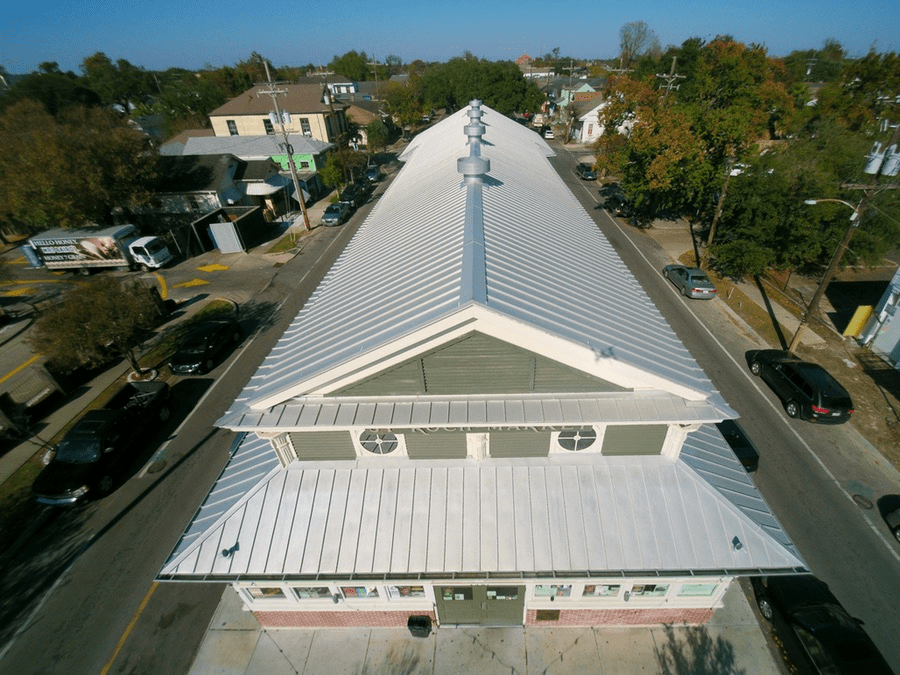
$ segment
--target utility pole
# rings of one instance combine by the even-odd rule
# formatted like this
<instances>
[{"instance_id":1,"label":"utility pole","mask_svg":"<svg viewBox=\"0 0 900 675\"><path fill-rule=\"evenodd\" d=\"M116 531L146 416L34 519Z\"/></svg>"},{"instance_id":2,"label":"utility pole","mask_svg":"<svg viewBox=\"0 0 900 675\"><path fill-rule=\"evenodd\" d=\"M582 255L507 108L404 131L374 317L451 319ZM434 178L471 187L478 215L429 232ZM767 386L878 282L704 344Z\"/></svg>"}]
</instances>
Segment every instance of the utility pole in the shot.
<instances>
[{"instance_id":1,"label":"utility pole","mask_svg":"<svg viewBox=\"0 0 900 675\"><path fill-rule=\"evenodd\" d=\"M666 81L665 90L663 94L663 99L665 99L672 88L678 89L678 85L674 85L678 78L682 79L686 77L675 73L675 69L677 58L677 56L673 56L670 71L668 74L657 74L656 76Z\"/></svg>"},{"instance_id":2,"label":"utility pole","mask_svg":"<svg viewBox=\"0 0 900 675\"><path fill-rule=\"evenodd\" d=\"M376 57L373 63L367 62L367 65L373 67L374 77L375 77L376 93L376 100L380 100L379 90L377 68L379 64Z\"/></svg>"},{"instance_id":3,"label":"utility pole","mask_svg":"<svg viewBox=\"0 0 900 675\"><path fill-rule=\"evenodd\" d=\"M870 161L866 167L866 173L872 173L869 183L863 185L847 184L841 186L845 189L860 189L863 193L860 202L856 207L840 199L813 199L805 200L805 204L815 204L821 202L838 202L855 209L849 225L804 313L787 351L793 353L797 347L810 318L817 313L819 303L828 285L833 277L868 206L868 201L881 190L900 188L898 184L878 186L878 178L882 175L893 176L898 173L897 152L897 144L900 139L900 125L897 125L884 153L881 153L881 143L876 143L870 156Z\"/></svg>"},{"instance_id":4,"label":"utility pole","mask_svg":"<svg viewBox=\"0 0 900 675\"><path fill-rule=\"evenodd\" d=\"M288 157L288 162L296 195L300 205L304 221L305 231L310 231L310 224L308 214L306 208L303 192L300 186L294 159L293 148L289 141L289 136L284 123L284 118L279 108L277 98L280 95L287 95L288 91L284 89L275 89L269 71L267 61L264 61L268 90L259 90L258 95L267 95L271 96L275 110L275 116L278 122L281 133L284 140L283 147Z\"/></svg>"}]
</instances>

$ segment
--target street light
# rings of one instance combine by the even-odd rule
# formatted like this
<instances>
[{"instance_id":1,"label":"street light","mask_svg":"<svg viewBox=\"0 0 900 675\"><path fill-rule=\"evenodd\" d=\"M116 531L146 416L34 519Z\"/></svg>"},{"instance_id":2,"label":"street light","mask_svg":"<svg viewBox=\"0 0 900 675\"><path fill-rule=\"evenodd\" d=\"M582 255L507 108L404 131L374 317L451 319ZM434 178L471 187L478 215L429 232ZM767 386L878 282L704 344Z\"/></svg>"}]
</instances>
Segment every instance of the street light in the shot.
<instances>
[{"instance_id":1,"label":"street light","mask_svg":"<svg viewBox=\"0 0 900 675\"><path fill-rule=\"evenodd\" d=\"M824 292L833 277L855 231L859 224L866 205L866 199L864 196L857 206L843 200L830 198L804 200L804 204L813 205L825 202L837 202L854 210L850 218L850 223L844 236L833 256L830 263L802 317L799 325L788 348L788 352L793 353L800 341L801 336L808 322L809 318L817 312L819 303Z\"/></svg>"}]
</instances>

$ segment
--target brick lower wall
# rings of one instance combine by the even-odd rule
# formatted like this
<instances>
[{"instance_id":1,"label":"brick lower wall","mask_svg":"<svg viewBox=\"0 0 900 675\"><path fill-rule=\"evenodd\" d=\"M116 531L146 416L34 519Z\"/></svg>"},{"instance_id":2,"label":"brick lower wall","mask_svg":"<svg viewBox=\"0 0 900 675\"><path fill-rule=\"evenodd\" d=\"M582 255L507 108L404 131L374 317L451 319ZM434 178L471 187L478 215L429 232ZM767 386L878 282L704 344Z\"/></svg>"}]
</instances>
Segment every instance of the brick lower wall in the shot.
<instances>
[{"instance_id":1,"label":"brick lower wall","mask_svg":"<svg viewBox=\"0 0 900 675\"><path fill-rule=\"evenodd\" d=\"M715 610L707 608L640 609L621 609L567 609L560 610L559 620L537 620L537 610L531 609L526 611L525 624L551 627L556 626L585 626L608 625L627 626L642 625L677 624L705 624L712 616Z\"/></svg>"},{"instance_id":2,"label":"brick lower wall","mask_svg":"<svg viewBox=\"0 0 900 675\"><path fill-rule=\"evenodd\" d=\"M537 610L526 610L526 625L545 626L595 626L599 625L620 626L675 624L685 624L697 625L705 623L712 617L715 610L704 608L642 609L565 609L561 610L557 620L537 620ZM264 628L293 628L406 627L410 615L426 615L435 620L435 612L383 611L255 611L255 616Z\"/></svg>"},{"instance_id":3,"label":"brick lower wall","mask_svg":"<svg viewBox=\"0 0 900 675\"><path fill-rule=\"evenodd\" d=\"M434 612L412 611L257 611L253 613L264 628L322 628L332 627L336 628L357 627L406 627L409 616L414 615L427 615L434 621Z\"/></svg>"}]
</instances>

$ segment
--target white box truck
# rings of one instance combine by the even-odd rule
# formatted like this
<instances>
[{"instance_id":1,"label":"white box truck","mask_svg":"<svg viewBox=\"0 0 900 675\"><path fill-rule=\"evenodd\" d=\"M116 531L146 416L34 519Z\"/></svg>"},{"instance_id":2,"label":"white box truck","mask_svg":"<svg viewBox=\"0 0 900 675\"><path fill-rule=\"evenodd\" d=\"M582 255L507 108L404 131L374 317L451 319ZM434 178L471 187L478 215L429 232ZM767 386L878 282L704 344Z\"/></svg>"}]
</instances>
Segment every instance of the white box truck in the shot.
<instances>
[{"instance_id":1,"label":"white box truck","mask_svg":"<svg viewBox=\"0 0 900 675\"><path fill-rule=\"evenodd\" d=\"M68 270L87 274L93 269L105 268L150 270L160 268L173 258L163 240L158 237L138 237L134 225L122 225L108 228L96 228L77 230L55 229L33 236L21 248L33 267L45 267L49 269Z\"/></svg>"}]
</instances>

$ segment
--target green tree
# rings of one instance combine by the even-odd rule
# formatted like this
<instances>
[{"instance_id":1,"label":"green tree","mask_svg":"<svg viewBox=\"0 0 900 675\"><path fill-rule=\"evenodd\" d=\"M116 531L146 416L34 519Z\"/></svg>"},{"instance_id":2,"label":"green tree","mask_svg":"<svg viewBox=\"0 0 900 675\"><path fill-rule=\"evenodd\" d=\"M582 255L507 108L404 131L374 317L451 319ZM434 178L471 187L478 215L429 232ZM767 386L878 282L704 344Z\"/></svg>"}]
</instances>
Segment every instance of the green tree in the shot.
<instances>
[{"instance_id":1,"label":"green tree","mask_svg":"<svg viewBox=\"0 0 900 675\"><path fill-rule=\"evenodd\" d=\"M368 64L369 60L365 52L358 52L352 49L341 56L335 55L330 63L328 67L335 73L345 76L355 81L365 81L369 79L370 68Z\"/></svg>"},{"instance_id":2,"label":"green tree","mask_svg":"<svg viewBox=\"0 0 900 675\"><path fill-rule=\"evenodd\" d=\"M330 153L324 166L320 173L322 179L325 184L337 188L340 196L340 187L343 182L344 174L340 159L336 153Z\"/></svg>"},{"instance_id":3,"label":"green tree","mask_svg":"<svg viewBox=\"0 0 900 675\"><path fill-rule=\"evenodd\" d=\"M130 112L132 105L139 103L155 93L156 89L152 74L139 67L134 66L124 59L119 59L114 64L104 52L98 52L82 61L81 68L86 82L100 97L103 105L117 105L126 113Z\"/></svg>"},{"instance_id":4,"label":"green tree","mask_svg":"<svg viewBox=\"0 0 900 675\"><path fill-rule=\"evenodd\" d=\"M144 372L138 361L138 353L149 333L159 322L162 312L157 298L149 287L136 280L121 282L112 275L100 275L89 282L79 284L66 293L61 303L50 308L35 322L29 338L35 348L46 355L49 361L65 371L84 366L96 366L108 362L112 355L127 359L136 373Z\"/></svg>"},{"instance_id":5,"label":"green tree","mask_svg":"<svg viewBox=\"0 0 900 675\"><path fill-rule=\"evenodd\" d=\"M100 105L101 101L98 94L73 73L60 73L57 68L37 73L33 73L18 81L0 95L0 112L21 101L30 100L39 102L47 113L54 116L69 107L80 106L92 107ZM55 67L56 63L41 66Z\"/></svg>"},{"instance_id":6,"label":"green tree","mask_svg":"<svg viewBox=\"0 0 900 675\"><path fill-rule=\"evenodd\" d=\"M866 56L852 63L845 68L840 78L822 89L819 94L816 112L822 117L833 117L852 130L862 130L873 126L879 118L886 118L895 122L900 116L900 105L896 102L900 92L900 56L893 52L882 54L870 51Z\"/></svg>"},{"instance_id":7,"label":"green tree","mask_svg":"<svg viewBox=\"0 0 900 675\"><path fill-rule=\"evenodd\" d=\"M75 228L91 224L110 224L113 210L143 203L150 197L147 187L155 175L156 155L151 152L142 134L130 127L122 116L103 108L68 108L55 119L37 102L24 101L11 106L0 115L0 212L38 229L54 227Z\"/></svg>"},{"instance_id":8,"label":"green tree","mask_svg":"<svg viewBox=\"0 0 900 675\"><path fill-rule=\"evenodd\" d=\"M427 105L434 108L445 108L451 111L459 109L474 99L482 100L486 105L504 114L538 109L544 100L544 96L533 82L526 80L518 66L508 61L493 62L478 59L470 55L451 59L446 63L429 68L423 77L423 96Z\"/></svg>"},{"instance_id":9,"label":"green tree","mask_svg":"<svg viewBox=\"0 0 900 675\"><path fill-rule=\"evenodd\" d=\"M372 151L377 148L386 149L389 139L389 135L387 127L382 120L378 119L369 123L366 127L366 132L369 150Z\"/></svg>"},{"instance_id":10,"label":"green tree","mask_svg":"<svg viewBox=\"0 0 900 675\"><path fill-rule=\"evenodd\" d=\"M391 115L396 124L402 127L413 124L420 119L425 109L423 100L422 79L412 75L405 84L398 82L388 82L382 89L382 98L385 108Z\"/></svg>"}]
</instances>

